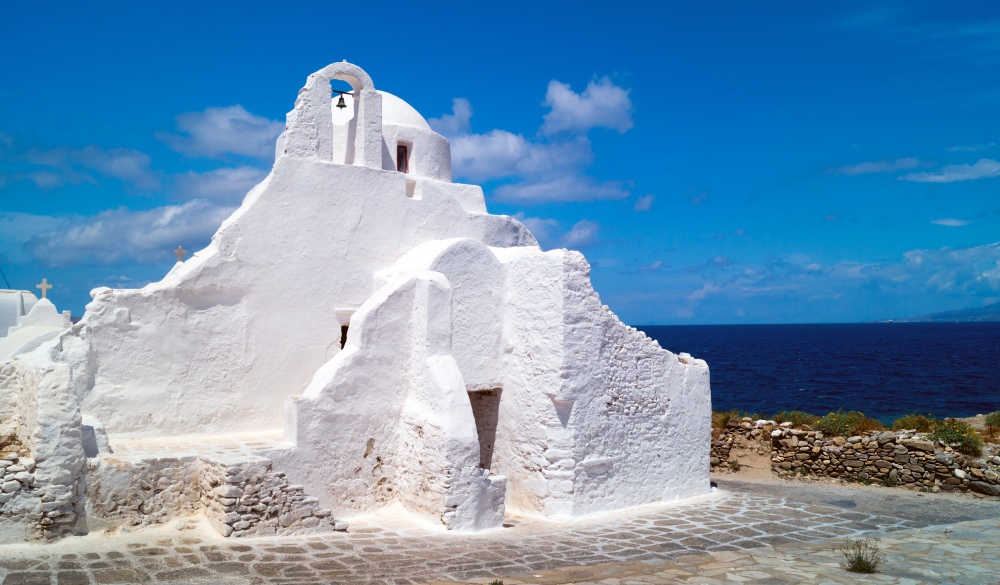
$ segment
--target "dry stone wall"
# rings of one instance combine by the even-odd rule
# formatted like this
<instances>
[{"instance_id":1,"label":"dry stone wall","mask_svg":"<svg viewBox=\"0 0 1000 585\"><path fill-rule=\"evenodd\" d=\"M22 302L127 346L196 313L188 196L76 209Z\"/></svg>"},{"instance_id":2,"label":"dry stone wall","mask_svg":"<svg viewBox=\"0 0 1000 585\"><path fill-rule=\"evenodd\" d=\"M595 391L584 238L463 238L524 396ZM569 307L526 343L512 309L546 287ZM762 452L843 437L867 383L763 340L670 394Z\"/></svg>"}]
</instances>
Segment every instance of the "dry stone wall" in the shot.
<instances>
[{"instance_id":1,"label":"dry stone wall","mask_svg":"<svg viewBox=\"0 0 1000 585\"><path fill-rule=\"evenodd\" d=\"M711 464L714 472L733 467L732 451L737 441L758 441L770 451L771 467L774 474L789 478L806 475L925 490L971 492L1000 498L1000 455L987 446L982 456L976 457L962 454L941 443L929 440L925 434L912 431L874 431L863 436L843 437L829 437L818 431L792 428L788 425L774 425L772 421L753 421L746 419L737 424L715 432L712 442Z\"/></svg>"},{"instance_id":2,"label":"dry stone wall","mask_svg":"<svg viewBox=\"0 0 1000 585\"><path fill-rule=\"evenodd\" d=\"M318 500L306 494L302 486L290 484L283 473L272 469L270 458L255 456L228 459L197 456L144 458L130 461L109 454L89 460L88 516L95 526L141 526L164 523L172 519L204 512L213 527L224 536L236 537L270 535L311 534L346 528L346 524L335 522L330 511L319 506Z\"/></svg>"},{"instance_id":3,"label":"dry stone wall","mask_svg":"<svg viewBox=\"0 0 1000 585\"><path fill-rule=\"evenodd\" d=\"M273 470L270 459L259 457L252 460L231 464L203 461L200 483L202 494L201 502L206 514L218 531L226 537L304 534L327 532L334 529L345 530L346 523L335 521L330 510L321 507L317 498L308 496L301 485L290 484L283 472Z\"/></svg>"},{"instance_id":4,"label":"dry stone wall","mask_svg":"<svg viewBox=\"0 0 1000 585\"><path fill-rule=\"evenodd\" d=\"M44 356L36 353L8 360L0 365L0 403L7 405L0 409L0 536L0 542L11 542L53 539L80 532L83 513L84 472L84 454L81 444L79 407L73 396L74 380L64 365L44 363Z\"/></svg>"}]
</instances>

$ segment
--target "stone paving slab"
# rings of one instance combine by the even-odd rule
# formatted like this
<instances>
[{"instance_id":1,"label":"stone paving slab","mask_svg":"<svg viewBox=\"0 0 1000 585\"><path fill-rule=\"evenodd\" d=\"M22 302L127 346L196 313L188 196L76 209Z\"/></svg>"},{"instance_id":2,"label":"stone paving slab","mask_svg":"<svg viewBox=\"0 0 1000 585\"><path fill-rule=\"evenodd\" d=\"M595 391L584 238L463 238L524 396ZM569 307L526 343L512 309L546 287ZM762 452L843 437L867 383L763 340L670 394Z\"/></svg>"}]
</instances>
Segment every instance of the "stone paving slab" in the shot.
<instances>
[{"instance_id":1,"label":"stone paving slab","mask_svg":"<svg viewBox=\"0 0 1000 585\"><path fill-rule=\"evenodd\" d=\"M571 567L501 578L505 585L667 585L671 584L724 585L747 583L765 585L866 585L874 583L889 585L997 585L1000 581L1000 520L986 520L895 532L878 539L886 558L878 574L868 575L851 573L842 568L841 539L834 539L730 552L684 555L655 562L610 563L598 565ZM496 576L465 581L476 584L490 583ZM428 585L445 585L440 581L432 581Z\"/></svg>"},{"instance_id":2,"label":"stone paving slab","mask_svg":"<svg viewBox=\"0 0 1000 585\"><path fill-rule=\"evenodd\" d=\"M51 545L0 545L0 573L2 584L207 583L237 584L398 583L482 580L583 565L640 566L698 555L743 555L770 545L774 550L874 531L910 531L971 513L984 517L1000 517L1000 505L909 494L863 494L846 488L830 489L806 485L756 487L732 484L716 494L687 503L653 505L565 522L511 515L506 528L471 534L455 534L409 521L388 522L383 518L354 519L348 533L232 540L214 535L192 521L131 533L70 538Z\"/></svg>"}]
</instances>

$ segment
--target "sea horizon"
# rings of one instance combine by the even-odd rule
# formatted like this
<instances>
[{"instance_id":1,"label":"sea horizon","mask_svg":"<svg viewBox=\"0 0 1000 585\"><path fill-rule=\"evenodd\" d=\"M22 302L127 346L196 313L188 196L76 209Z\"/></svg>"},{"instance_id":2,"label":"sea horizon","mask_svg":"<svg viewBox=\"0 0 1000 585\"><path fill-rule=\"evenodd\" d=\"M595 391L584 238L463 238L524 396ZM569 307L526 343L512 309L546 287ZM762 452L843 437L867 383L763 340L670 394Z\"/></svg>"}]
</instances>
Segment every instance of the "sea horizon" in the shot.
<instances>
[{"instance_id":1,"label":"sea horizon","mask_svg":"<svg viewBox=\"0 0 1000 585\"><path fill-rule=\"evenodd\" d=\"M782 411L799 410L821 415L840 409L857 410L885 422L909 413L930 414L939 418L950 417L963 418L1000 410L1000 379L995 364L1000 363L1000 322L947 323L937 322L897 323L870 322L858 323L691 325L650 325L637 327L671 351L688 353L707 362L711 372L712 406L713 410L738 410L769 415Z\"/></svg>"}]
</instances>

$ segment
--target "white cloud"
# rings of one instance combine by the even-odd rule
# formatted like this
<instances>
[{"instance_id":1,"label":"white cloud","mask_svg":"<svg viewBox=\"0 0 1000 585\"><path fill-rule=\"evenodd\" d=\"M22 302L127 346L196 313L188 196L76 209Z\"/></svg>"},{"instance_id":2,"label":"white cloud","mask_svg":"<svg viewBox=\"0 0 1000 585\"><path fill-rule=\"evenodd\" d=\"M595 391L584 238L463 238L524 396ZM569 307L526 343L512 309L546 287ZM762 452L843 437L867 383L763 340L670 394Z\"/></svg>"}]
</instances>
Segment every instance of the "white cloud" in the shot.
<instances>
[{"instance_id":1,"label":"white cloud","mask_svg":"<svg viewBox=\"0 0 1000 585\"><path fill-rule=\"evenodd\" d=\"M456 136L464 134L468 134L471 130L470 121L472 114L472 108L470 102L464 98L453 98L452 114L445 114L438 118L432 118L428 120L429 125L437 132L447 137Z\"/></svg>"},{"instance_id":2,"label":"white cloud","mask_svg":"<svg viewBox=\"0 0 1000 585\"><path fill-rule=\"evenodd\" d=\"M161 182L151 168L151 158L146 154L135 150L123 148L104 149L93 144L82 148L62 147L47 149L33 149L26 152L21 158L29 164L41 168L18 175L16 178L30 180L38 187L44 189L58 187L68 184L99 184L96 176L117 179L143 190L154 190L159 188Z\"/></svg>"},{"instance_id":3,"label":"white cloud","mask_svg":"<svg viewBox=\"0 0 1000 585\"><path fill-rule=\"evenodd\" d=\"M517 213L513 217L525 225L533 234L543 249L550 249L558 247L581 249L597 243L600 226L598 222L583 220L576 223L568 232L562 233L559 222L553 219L533 217L527 217L522 213Z\"/></svg>"},{"instance_id":4,"label":"white cloud","mask_svg":"<svg viewBox=\"0 0 1000 585\"><path fill-rule=\"evenodd\" d=\"M920 182L945 183L996 177L1000 176L1000 162L990 159L981 159L972 165L947 165L936 171L931 172L913 173L899 177L900 180Z\"/></svg>"},{"instance_id":5,"label":"white cloud","mask_svg":"<svg viewBox=\"0 0 1000 585\"><path fill-rule=\"evenodd\" d=\"M713 283L707 283L700 289L695 291L688 295L688 301L699 301L705 298L709 295L719 292L721 288Z\"/></svg>"},{"instance_id":6,"label":"white cloud","mask_svg":"<svg viewBox=\"0 0 1000 585\"><path fill-rule=\"evenodd\" d=\"M1000 260L1000 242L987 245L962 248L919 249L904 253L902 262L873 265L866 270L867 277L887 287L904 287L910 289L957 293L963 296L974 297L984 294L1000 292L1000 274L996 269Z\"/></svg>"},{"instance_id":7,"label":"white cloud","mask_svg":"<svg viewBox=\"0 0 1000 585\"><path fill-rule=\"evenodd\" d=\"M23 246L37 233L55 228L62 221L55 217L13 212L0 212L0 262L12 264L25 264L31 262L31 258Z\"/></svg>"},{"instance_id":8,"label":"white cloud","mask_svg":"<svg viewBox=\"0 0 1000 585\"><path fill-rule=\"evenodd\" d=\"M597 222L586 220L581 220L574 225L562 238L562 242L565 247L573 249L581 249L592 245L597 242L597 235L600 227Z\"/></svg>"},{"instance_id":9,"label":"white cloud","mask_svg":"<svg viewBox=\"0 0 1000 585\"><path fill-rule=\"evenodd\" d=\"M590 83L582 94L576 94L565 85L554 81L550 84L545 104L550 106L538 138L533 139L501 129L494 129L485 133L471 133L472 106L466 99L454 99L452 113L429 120L433 128L450 138L453 176L476 182L503 180L508 181L493 192L497 199L527 204L555 201L590 201L600 199L618 199L628 197L630 193L623 183L616 181L603 182L587 176L584 169L593 162L594 154L586 130L597 127L609 127L623 132L632 127L631 106L627 91L612 84L607 78Z\"/></svg>"},{"instance_id":10,"label":"white cloud","mask_svg":"<svg viewBox=\"0 0 1000 585\"><path fill-rule=\"evenodd\" d=\"M177 178L180 197L185 200L194 199L207 199L223 205L239 205L247 193L266 176L267 171L254 167L244 166L235 168L223 168L203 173L190 172Z\"/></svg>"},{"instance_id":11,"label":"white cloud","mask_svg":"<svg viewBox=\"0 0 1000 585\"><path fill-rule=\"evenodd\" d=\"M712 293L742 300L752 296L797 295L801 298L831 298L849 291L875 291L882 298L895 294L905 298L918 298L933 295L945 295L968 299L996 296L1000 291L1000 242L987 245L963 248L917 249L905 252L900 259L869 263L844 260L825 266L812 261L805 254L774 258L762 265L731 265L713 274L711 282L687 296L687 301L700 301ZM701 273L701 264L688 271Z\"/></svg>"},{"instance_id":12,"label":"white cloud","mask_svg":"<svg viewBox=\"0 0 1000 585\"><path fill-rule=\"evenodd\" d=\"M989 142L991 143L960 146L951 147L946 149L947 151L954 152L976 152L989 149L995 146L995 142Z\"/></svg>"},{"instance_id":13,"label":"white cloud","mask_svg":"<svg viewBox=\"0 0 1000 585\"><path fill-rule=\"evenodd\" d=\"M485 181L513 176L542 177L564 174L590 163L594 157L588 140L583 136L570 141L551 143L537 143L503 130L493 130L485 134L470 134L453 137L451 141L453 173L476 181Z\"/></svg>"},{"instance_id":14,"label":"white cloud","mask_svg":"<svg viewBox=\"0 0 1000 585\"><path fill-rule=\"evenodd\" d=\"M525 225L538 241L542 247L546 249L551 248L551 244L558 238L557 233L559 230L559 225L558 220L534 217L526 217L522 211L512 216Z\"/></svg>"},{"instance_id":15,"label":"white cloud","mask_svg":"<svg viewBox=\"0 0 1000 585\"><path fill-rule=\"evenodd\" d=\"M911 157L892 160L882 160L867 162L839 167L827 170L830 173L840 175L856 175L878 173L891 173L918 167L921 163L918 158Z\"/></svg>"},{"instance_id":16,"label":"white cloud","mask_svg":"<svg viewBox=\"0 0 1000 585\"><path fill-rule=\"evenodd\" d=\"M967 225L971 222L952 218L944 218L931 221L931 223L944 226L951 227L959 227Z\"/></svg>"},{"instance_id":17,"label":"white cloud","mask_svg":"<svg viewBox=\"0 0 1000 585\"><path fill-rule=\"evenodd\" d=\"M494 194L497 200L512 203L530 204L543 201L550 202L589 201L627 198L631 194L621 182L614 181L600 182L591 177L565 176L547 180L504 185L495 189Z\"/></svg>"},{"instance_id":18,"label":"white cloud","mask_svg":"<svg viewBox=\"0 0 1000 585\"><path fill-rule=\"evenodd\" d=\"M574 93L569 85L553 80L549 84L544 104L552 109L545 117L542 132L549 135L567 131L576 132L585 132L592 128L602 127L616 130L622 134L633 127L632 114L633 106L629 96L629 91L614 84L606 76L598 80L591 81L581 94Z\"/></svg>"},{"instance_id":19,"label":"white cloud","mask_svg":"<svg viewBox=\"0 0 1000 585\"><path fill-rule=\"evenodd\" d=\"M647 195L639 197L636 201L634 205L634 210L638 212L645 212L650 210L653 202L655 198L655 196L651 194L647 194Z\"/></svg>"},{"instance_id":20,"label":"white cloud","mask_svg":"<svg viewBox=\"0 0 1000 585\"><path fill-rule=\"evenodd\" d=\"M232 214L233 208L219 206L204 200L195 200L176 206L166 206L144 211L137 211L121 208L105 211L94 216L66 218L54 228L36 234L26 242L25 247L34 259L47 267L64 267L85 264L117 264L126 262L153 263L161 262L179 244L191 249L206 244L225 218Z\"/></svg>"},{"instance_id":21,"label":"white cloud","mask_svg":"<svg viewBox=\"0 0 1000 585\"><path fill-rule=\"evenodd\" d=\"M238 104L220 108L210 107L201 112L194 112L182 114L177 117L177 127L181 135L162 133L158 136L173 149L186 155L220 158L230 154L240 155L269 160L273 157L276 137L284 130L284 123L253 114Z\"/></svg>"},{"instance_id":22,"label":"white cloud","mask_svg":"<svg viewBox=\"0 0 1000 585\"><path fill-rule=\"evenodd\" d=\"M690 204L694 206L701 205L705 203L709 197L709 194L707 190L699 190L695 192L690 200Z\"/></svg>"}]
</instances>

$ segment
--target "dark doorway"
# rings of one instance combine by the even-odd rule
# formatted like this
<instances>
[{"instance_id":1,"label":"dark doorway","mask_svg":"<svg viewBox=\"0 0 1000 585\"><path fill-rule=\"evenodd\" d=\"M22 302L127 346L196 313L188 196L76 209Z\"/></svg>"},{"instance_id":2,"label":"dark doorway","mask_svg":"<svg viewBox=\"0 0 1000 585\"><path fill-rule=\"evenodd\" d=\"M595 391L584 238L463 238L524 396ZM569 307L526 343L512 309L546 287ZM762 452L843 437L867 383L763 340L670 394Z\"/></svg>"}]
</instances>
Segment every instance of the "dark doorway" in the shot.
<instances>
[{"instance_id":1,"label":"dark doorway","mask_svg":"<svg viewBox=\"0 0 1000 585\"><path fill-rule=\"evenodd\" d=\"M468 392L476 425L480 446L480 469L491 469L498 421L501 388L486 390Z\"/></svg>"}]
</instances>

